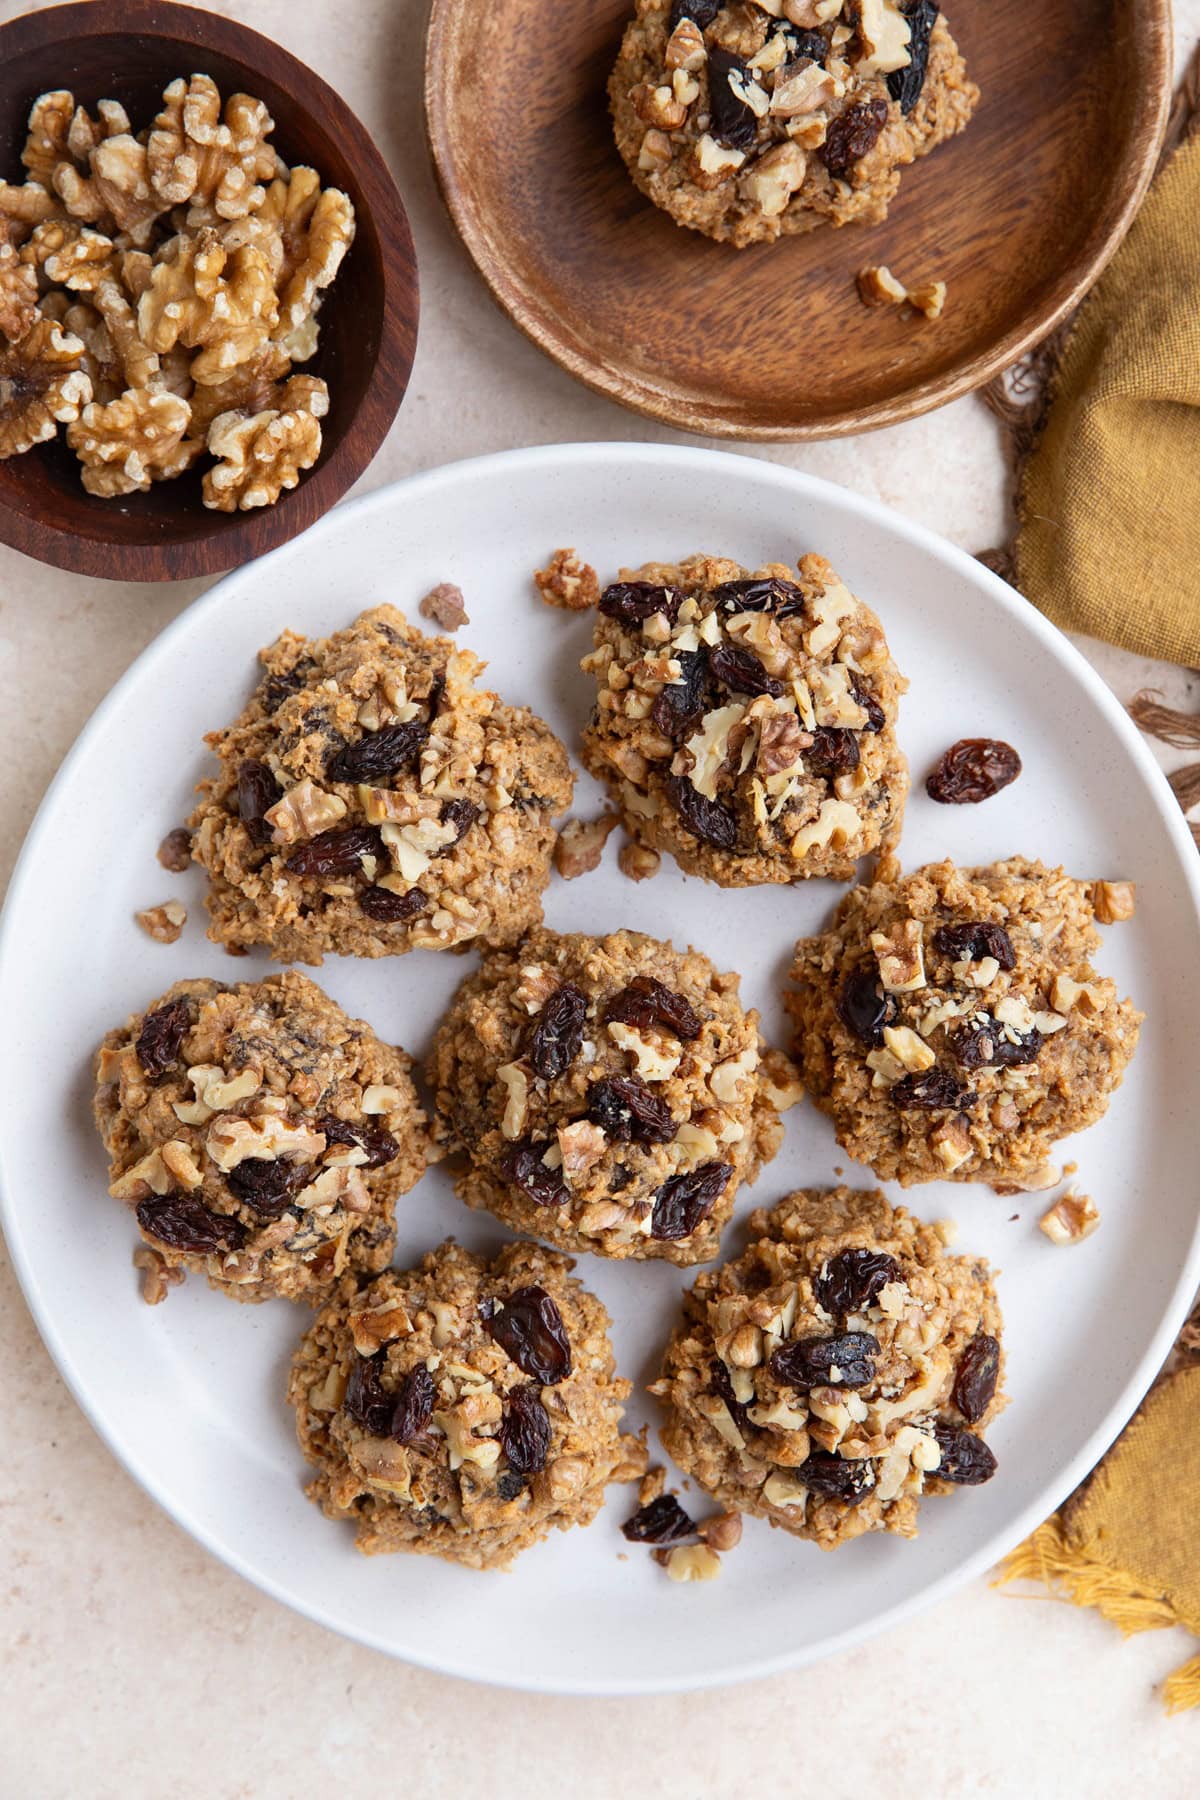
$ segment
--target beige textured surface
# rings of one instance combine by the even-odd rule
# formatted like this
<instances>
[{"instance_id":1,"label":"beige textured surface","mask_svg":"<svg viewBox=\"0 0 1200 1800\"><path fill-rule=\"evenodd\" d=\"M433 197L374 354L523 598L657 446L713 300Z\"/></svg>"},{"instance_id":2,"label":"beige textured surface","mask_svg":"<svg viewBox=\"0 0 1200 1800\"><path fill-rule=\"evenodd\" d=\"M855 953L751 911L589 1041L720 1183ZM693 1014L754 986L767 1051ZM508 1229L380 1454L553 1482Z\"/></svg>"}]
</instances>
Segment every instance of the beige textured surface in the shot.
<instances>
[{"instance_id":1,"label":"beige textured surface","mask_svg":"<svg viewBox=\"0 0 1200 1800\"><path fill-rule=\"evenodd\" d=\"M1200 1721L1163 1719L1151 1686L1191 1651L1182 1633L1150 1633L1124 1644L1099 1616L972 1586L904 1628L814 1670L775 1678L723 1694L623 1702L547 1701L472 1688L393 1663L335 1638L266 1599L195 1546L114 1463L58 1381L6 1266L0 1273L0 1356L5 1404L5 1467L0 1489L1 1800L142 1800L282 1800L377 1790L381 1766L426 1800L449 1800L479 1785L526 1800L603 1800L635 1781L644 1800L749 1800L794 1787L797 1767L815 1792L839 1800L871 1787L954 1800L981 1793L1017 1800L1119 1800L1132 1783L1164 1800L1194 1793ZM366 478L369 486L464 455L543 440L672 438L577 387L519 336L488 300L442 216L426 161L420 115L422 0L350 0L333 10L309 0L206 0L271 34L321 70L376 131L406 195L421 260L424 314L413 384L392 436ZM89 713L143 645L201 590L199 584L130 589L56 574L0 549L0 677L7 703L0 845L6 874L45 785ZM995 431L979 403L969 399L906 426L857 441L771 450L772 459L840 480L977 549L1001 535L1003 478ZM1095 660L1124 698L1152 679L1180 704L1197 703L1200 684L1179 672L1099 649ZM1185 52L1200 32L1200 0L1177 0L1178 41ZM296 1696L312 1699L315 1727L296 1742ZM904 1730L896 1730L896 1665L906 1694ZM24 10L19 0L0 0L0 19ZM703 1588L674 1597L703 1606Z\"/></svg>"}]
</instances>

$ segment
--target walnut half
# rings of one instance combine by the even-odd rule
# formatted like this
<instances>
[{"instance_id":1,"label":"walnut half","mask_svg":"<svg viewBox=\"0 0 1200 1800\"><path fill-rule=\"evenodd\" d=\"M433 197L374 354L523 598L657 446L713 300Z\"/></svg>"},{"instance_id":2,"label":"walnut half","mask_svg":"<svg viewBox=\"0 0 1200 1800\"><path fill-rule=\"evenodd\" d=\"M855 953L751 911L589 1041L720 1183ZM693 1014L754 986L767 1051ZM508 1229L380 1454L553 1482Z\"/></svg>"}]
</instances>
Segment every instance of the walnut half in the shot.
<instances>
[{"instance_id":1,"label":"walnut half","mask_svg":"<svg viewBox=\"0 0 1200 1800\"><path fill-rule=\"evenodd\" d=\"M281 391L279 409L246 416L236 412L219 415L210 428L207 447L220 462L203 477L204 506L225 512L251 509L274 504L283 490L296 487L300 473L316 464L323 443L319 421L328 411L328 395L324 383L308 376L293 376Z\"/></svg>"}]
</instances>

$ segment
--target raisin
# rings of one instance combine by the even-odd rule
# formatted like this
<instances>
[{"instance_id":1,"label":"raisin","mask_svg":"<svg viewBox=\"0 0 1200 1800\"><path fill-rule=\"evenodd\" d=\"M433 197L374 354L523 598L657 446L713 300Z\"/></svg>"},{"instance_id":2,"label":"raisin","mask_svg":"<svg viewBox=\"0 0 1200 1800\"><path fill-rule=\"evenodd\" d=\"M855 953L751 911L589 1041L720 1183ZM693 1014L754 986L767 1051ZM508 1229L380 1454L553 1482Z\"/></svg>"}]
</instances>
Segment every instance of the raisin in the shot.
<instances>
[{"instance_id":1,"label":"raisin","mask_svg":"<svg viewBox=\"0 0 1200 1800\"><path fill-rule=\"evenodd\" d=\"M407 922L420 914L428 907L429 901L427 896L420 888L414 887L403 893L396 893L381 886L370 886L359 895L359 907L370 919L383 923Z\"/></svg>"},{"instance_id":2,"label":"raisin","mask_svg":"<svg viewBox=\"0 0 1200 1800\"><path fill-rule=\"evenodd\" d=\"M541 1399L537 1383L531 1382L516 1388L510 1393L498 1434L500 1446L511 1468L520 1475L536 1474L545 1467L552 1436L551 1422Z\"/></svg>"},{"instance_id":3,"label":"raisin","mask_svg":"<svg viewBox=\"0 0 1200 1800\"><path fill-rule=\"evenodd\" d=\"M300 690L303 682L299 664L297 668L285 674L270 674L263 679L257 691L264 710L269 713L274 713L284 701ZM306 670L312 666L306 663L304 666Z\"/></svg>"},{"instance_id":4,"label":"raisin","mask_svg":"<svg viewBox=\"0 0 1200 1800\"><path fill-rule=\"evenodd\" d=\"M695 1524L673 1495L664 1494L636 1511L620 1528L627 1541L658 1545L671 1544L695 1535Z\"/></svg>"},{"instance_id":5,"label":"raisin","mask_svg":"<svg viewBox=\"0 0 1200 1800\"><path fill-rule=\"evenodd\" d=\"M817 154L834 179L845 179L860 160L873 149L887 120L888 102L880 97L849 107L829 124L825 141Z\"/></svg>"},{"instance_id":6,"label":"raisin","mask_svg":"<svg viewBox=\"0 0 1200 1800\"><path fill-rule=\"evenodd\" d=\"M861 729L867 732L876 733L884 729L886 722L886 717L882 704L856 673L851 672L850 685L855 701L867 712L867 722Z\"/></svg>"},{"instance_id":7,"label":"raisin","mask_svg":"<svg viewBox=\"0 0 1200 1800\"><path fill-rule=\"evenodd\" d=\"M189 868L191 860L191 833L185 827L176 827L169 831L160 843L156 855L160 865L171 872L183 872Z\"/></svg>"},{"instance_id":8,"label":"raisin","mask_svg":"<svg viewBox=\"0 0 1200 1800\"><path fill-rule=\"evenodd\" d=\"M816 1386L859 1387L866 1385L875 1374L874 1358L880 1348L877 1339L869 1333L851 1332L824 1338L812 1337L789 1342L775 1351L769 1361L770 1372L779 1381L794 1388L804 1389Z\"/></svg>"},{"instance_id":9,"label":"raisin","mask_svg":"<svg viewBox=\"0 0 1200 1800\"><path fill-rule=\"evenodd\" d=\"M710 800L701 794L685 776L671 776L667 783L667 796L684 825L694 836L720 850L734 851L737 839L737 820L732 810L719 801Z\"/></svg>"},{"instance_id":10,"label":"raisin","mask_svg":"<svg viewBox=\"0 0 1200 1800\"><path fill-rule=\"evenodd\" d=\"M440 823L453 825L457 835L440 853L445 854L464 838L480 816L480 808L468 800L459 798L445 801L440 810Z\"/></svg>"},{"instance_id":11,"label":"raisin","mask_svg":"<svg viewBox=\"0 0 1200 1800\"><path fill-rule=\"evenodd\" d=\"M940 804L975 804L995 795L1016 780L1022 769L1021 758L1011 746L999 739L961 739L945 751L927 778L925 785L929 797Z\"/></svg>"},{"instance_id":12,"label":"raisin","mask_svg":"<svg viewBox=\"0 0 1200 1800\"><path fill-rule=\"evenodd\" d=\"M805 597L800 587L789 581L776 577L756 577L735 580L718 585L713 592L713 598L718 607L727 614L764 610L780 620L802 615L805 607Z\"/></svg>"},{"instance_id":13,"label":"raisin","mask_svg":"<svg viewBox=\"0 0 1200 1800\"><path fill-rule=\"evenodd\" d=\"M682 19L691 19L702 30L712 23L721 7L722 0L672 0L669 27L671 32Z\"/></svg>"},{"instance_id":14,"label":"raisin","mask_svg":"<svg viewBox=\"0 0 1200 1800\"><path fill-rule=\"evenodd\" d=\"M987 1014L980 1014L955 1029L948 1037L949 1048L961 1066L969 1070L990 1067L994 1068L1023 1066L1035 1061L1044 1043L1043 1035L1034 1027L1026 1035L1014 1031L1015 1043L1008 1035L1009 1029Z\"/></svg>"},{"instance_id":15,"label":"raisin","mask_svg":"<svg viewBox=\"0 0 1200 1800\"><path fill-rule=\"evenodd\" d=\"M1002 970L1011 971L1015 966L1015 956L1011 939L1003 927L989 922L973 921L940 926L933 935L933 944L938 951L956 961L966 959L977 961L989 956L994 957Z\"/></svg>"},{"instance_id":16,"label":"raisin","mask_svg":"<svg viewBox=\"0 0 1200 1800\"><path fill-rule=\"evenodd\" d=\"M676 1123L665 1101L653 1094L645 1083L636 1077L614 1077L598 1081L590 1088L588 1096L588 1117L614 1142L668 1143L674 1139Z\"/></svg>"},{"instance_id":17,"label":"raisin","mask_svg":"<svg viewBox=\"0 0 1200 1800\"><path fill-rule=\"evenodd\" d=\"M703 691L706 666L704 658L698 652L680 652L675 656L681 667L682 680L665 684L655 700L651 715L652 724L665 736L674 739L689 735L703 716Z\"/></svg>"},{"instance_id":18,"label":"raisin","mask_svg":"<svg viewBox=\"0 0 1200 1800\"><path fill-rule=\"evenodd\" d=\"M663 1027L685 1042L694 1041L701 1033L702 1021L686 999L652 977L637 976L609 1002L605 1010L605 1022L620 1022L642 1031L655 1026Z\"/></svg>"},{"instance_id":19,"label":"raisin","mask_svg":"<svg viewBox=\"0 0 1200 1800\"><path fill-rule=\"evenodd\" d=\"M724 1402L732 1418L744 1436L749 1436L752 1429L748 1414L748 1405L737 1398L729 1370L723 1361L719 1359L711 1366L710 1391Z\"/></svg>"},{"instance_id":20,"label":"raisin","mask_svg":"<svg viewBox=\"0 0 1200 1800\"><path fill-rule=\"evenodd\" d=\"M285 863L288 869L303 876L321 878L361 871L361 858L367 854L384 861L385 851L379 830L372 826L351 826L323 831L293 851Z\"/></svg>"},{"instance_id":21,"label":"raisin","mask_svg":"<svg viewBox=\"0 0 1200 1800\"><path fill-rule=\"evenodd\" d=\"M733 86L731 77L738 77L740 83L750 84L753 79L744 60L728 50L714 46L708 53L708 78L712 136L720 143L731 148L747 150L754 144L757 131L757 121L754 113Z\"/></svg>"},{"instance_id":22,"label":"raisin","mask_svg":"<svg viewBox=\"0 0 1200 1800\"><path fill-rule=\"evenodd\" d=\"M674 622L684 596L680 590L644 582L614 583L604 590L598 603L599 611L604 615L626 623L642 622L656 613L664 613L670 622Z\"/></svg>"},{"instance_id":23,"label":"raisin","mask_svg":"<svg viewBox=\"0 0 1200 1800\"><path fill-rule=\"evenodd\" d=\"M890 1097L896 1106L905 1109L939 1110L957 1108L972 1102L975 1098L967 1087L962 1086L951 1072L936 1065L920 1074L907 1074L890 1088Z\"/></svg>"},{"instance_id":24,"label":"raisin","mask_svg":"<svg viewBox=\"0 0 1200 1800\"><path fill-rule=\"evenodd\" d=\"M238 1249L245 1241L247 1231L238 1219L213 1212L194 1195L179 1193L160 1198L149 1198L137 1204L136 1213L142 1229L174 1250L202 1254Z\"/></svg>"},{"instance_id":25,"label":"raisin","mask_svg":"<svg viewBox=\"0 0 1200 1800\"><path fill-rule=\"evenodd\" d=\"M327 1114L317 1120L315 1128L326 1136L327 1144L340 1144L360 1147L367 1153L367 1160L361 1167L372 1169L391 1163L400 1153L400 1144L383 1126L364 1121L348 1122Z\"/></svg>"},{"instance_id":26,"label":"raisin","mask_svg":"<svg viewBox=\"0 0 1200 1800\"><path fill-rule=\"evenodd\" d=\"M485 1301L482 1307L486 1328L493 1339L526 1375L545 1385L556 1385L571 1374L573 1365L570 1344L562 1316L553 1298L540 1286L532 1285L517 1289L498 1306L496 1301Z\"/></svg>"},{"instance_id":27,"label":"raisin","mask_svg":"<svg viewBox=\"0 0 1200 1800\"><path fill-rule=\"evenodd\" d=\"M910 0L901 8L910 26L909 66L888 73L886 80L890 97L899 104L902 117L911 113L920 96L926 76L931 34L939 12L938 0Z\"/></svg>"},{"instance_id":28,"label":"raisin","mask_svg":"<svg viewBox=\"0 0 1200 1800\"><path fill-rule=\"evenodd\" d=\"M874 1467L870 1459L845 1459L827 1451L819 1449L812 1451L796 1473L811 1492L821 1497L843 1500L849 1506L858 1505L875 1487Z\"/></svg>"},{"instance_id":29,"label":"raisin","mask_svg":"<svg viewBox=\"0 0 1200 1800\"><path fill-rule=\"evenodd\" d=\"M496 1493L500 1500L507 1502L515 1499L525 1490L526 1481L524 1476L510 1470L501 1475L496 1484Z\"/></svg>"},{"instance_id":30,"label":"raisin","mask_svg":"<svg viewBox=\"0 0 1200 1800\"><path fill-rule=\"evenodd\" d=\"M388 1434L400 1444L409 1444L423 1431L432 1414L435 1400L435 1386L431 1375L425 1364L418 1364L404 1376L398 1388Z\"/></svg>"},{"instance_id":31,"label":"raisin","mask_svg":"<svg viewBox=\"0 0 1200 1800\"><path fill-rule=\"evenodd\" d=\"M941 1461L936 1471L931 1472L938 1478L957 1485L978 1485L990 1479L996 1472L997 1460L983 1439L970 1431L939 1422L934 1425L934 1435L941 1451Z\"/></svg>"},{"instance_id":32,"label":"raisin","mask_svg":"<svg viewBox=\"0 0 1200 1800\"><path fill-rule=\"evenodd\" d=\"M513 1144L506 1152L500 1164L500 1172L504 1179L517 1185L535 1205L551 1208L559 1208L567 1204L570 1197L560 1170L550 1168L542 1161L549 1144L534 1144L529 1138Z\"/></svg>"},{"instance_id":33,"label":"raisin","mask_svg":"<svg viewBox=\"0 0 1200 1800\"><path fill-rule=\"evenodd\" d=\"M386 1352L381 1349L371 1357L357 1356L348 1378L343 1400L343 1411L371 1435L381 1437L388 1435L391 1430L396 1401L383 1386L382 1373Z\"/></svg>"},{"instance_id":34,"label":"raisin","mask_svg":"<svg viewBox=\"0 0 1200 1800\"><path fill-rule=\"evenodd\" d=\"M271 841L272 829L263 816L280 798L280 792L275 776L265 763L257 759L246 759L238 767L236 781L238 816L252 842L261 846Z\"/></svg>"},{"instance_id":35,"label":"raisin","mask_svg":"<svg viewBox=\"0 0 1200 1800\"><path fill-rule=\"evenodd\" d=\"M226 1174L226 1185L234 1196L267 1218L277 1218L284 1212L295 1192L309 1181L313 1173L311 1165L278 1159L245 1158Z\"/></svg>"},{"instance_id":36,"label":"raisin","mask_svg":"<svg viewBox=\"0 0 1200 1800\"><path fill-rule=\"evenodd\" d=\"M768 40L782 36L786 47L787 65L803 60L823 65L830 48L824 36L819 31L798 28L783 20L772 20L768 32ZM782 84L790 72L789 66L785 66L776 77L776 86Z\"/></svg>"},{"instance_id":37,"label":"raisin","mask_svg":"<svg viewBox=\"0 0 1200 1800\"><path fill-rule=\"evenodd\" d=\"M563 1075L580 1051L587 1011L587 998L579 987L567 982L555 991L544 1004L533 1029L528 1056L537 1075L548 1081L554 1081Z\"/></svg>"},{"instance_id":38,"label":"raisin","mask_svg":"<svg viewBox=\"0 0 1200 1800\"><path fill-rule=\"evenodd\" d=\"M831 779L856 769L860 762L860 748L856 732L850 729L834 727L818 727L813 734L813 742L803 754L810 770Z\"/></svg>"},{"instance_id":39,"label":"raisin","mask_svg":"<svg viewBox=\"0 0 1200 1800\"><path fill-rule=\"evenodd\" d=\"M184 1037L190 1026L190 1017L186 999L180 998L155 1010L144 1018L136 1042L136 1052L140 1066L148 1076L157 1077L176 1063Z\"/></svg>"},{"instance_id":40,"label":"raisin","mask_svg":"<svg viewBox=\"0 0 1200 1800\"><path fill-rule=\"evenodd\" d=\"M824 1311L836 1315L861 1310L869 1305L885 1285L902 1280L900 1267L895 1258L888 1254L863 1248L852 1248L839 1253L828 1261L813 1282L814 1295Z\"/></svg>"},{"instance_id":41,"label":"raisin","mask_svg":"<svg viewBox=\"0 0 1200 1800\"><path fill-rule=\"evenodd\" d=\"M994 1397L998 1381L1000 1358L1000 1344L994 1336L980 1332L968 1344L958 1364L952 1395L955 1406L970 1423L975 1423L985 1415Z\"/></svg>"},{"instance_id":42,"label":"raisin","mask_svg":"<svg viewBox=\"0 0 1200 1800\"><path fill-rule=\"evenodd\" d=\"M713 1162L671 1178L659 1189L655 1199L651 1221L650 1236L658 1241L683 1239L690 1236L711 1212L717 1200L725 1190L732 1174L731 1165Z\"/></svg>"},{"instance_id":43,"label":"raisin","mask_svg":"<svg viewBox=\"0 0 1200 1800\"><path fill-rule=\"evenodd\" d=\"M779 696L785 692L784 684L768 673L759 658L745 648L725 643L711 649L708 658L710 670L715 679L731 691L745 694Z\"/></svg>"},{"instance_id":44,"label":"raisin","mask_svg":"<svg viewBox=\"0 0 1200 1800\"><path fill-rule=\"evenodd\" d=\"M411 720L404 723L383 727L355 742L344 744L325 761L325 774L330 780L349 783L368 782L391 777L414 763L428 735L428 724L420 720Z\"/></svg>"},{"instance_id":45,"label":"raisin","mask_svg":"<svg viewBox=\"0 0 1200 1800\"><path fill-rule=\"evenodd\" d=\"M871 965L862 965L846 974L839 991L836 1006L839 1019L860 1041L873 1048L883 1045L883 1028L897 1017L898 1008L894 996L881 989L877 968Z\"/></svg>"}]
</instances>

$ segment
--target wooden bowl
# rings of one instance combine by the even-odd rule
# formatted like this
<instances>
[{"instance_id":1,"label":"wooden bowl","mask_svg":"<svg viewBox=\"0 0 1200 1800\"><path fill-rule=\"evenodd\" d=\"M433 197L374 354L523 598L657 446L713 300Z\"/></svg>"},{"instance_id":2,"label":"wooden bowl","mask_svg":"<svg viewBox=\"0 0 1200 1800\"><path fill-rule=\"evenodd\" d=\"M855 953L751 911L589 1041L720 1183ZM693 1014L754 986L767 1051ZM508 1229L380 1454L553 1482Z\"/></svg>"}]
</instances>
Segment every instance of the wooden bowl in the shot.
<instances>
[{"instance_id":1,"label":"wooden bowl","mask_svg":"<svg viewBox=\"0 0 1200 1800\"><path fill-rule=\"evenodd\" d=\"M680 228L635 190L614 147L604 90L633 0L558 0L551 20L543 0L434 0L426 63L427 127L441 188L452 218L494 297L531 339L585 384L634 410L692 432L756 440L832 437L897 423L980 386L1046 334L1078 302L1122 237L1153 173L1171 96L1170 0L1013 0L1004 6L949 0L947 16L984 97L966 132L908 169L883 226L830 228L739 251ZM907 281L947 280L947 310L936 324L862 306L854 277L866 263L885 263Z\"/></svg>"},{"instance_id":2,"label":"wooden bowl","mask_svg":"<svg viewBox=\"0 0 1200 1800\"><path fill-rule=\"evenodd\" d=\"M70 87L81 104L111 97L125 105L136 130L153 119L168 81L197 71L211 75L225 97L239 89L263 100L277 123L273 141L288 164L311 164L329 185L348 192L358 215L355 241L321 310L320 352L303 370L326 378L331 396L320 460L274 507L227 515L205 509L197 471L123 500L94 499L82 488L79 463L63 439L0 463L0 540L57 567L126 580L170 580L219 572L258 556L304 530L338 501L369 465L392 423L407 385L415 350L419 282L406 212L385 163L363 125L322 78L276 44L232 20L163 0L92 0L25 15L0 28L0 176L21 179L20 154L30 102L48 88Z\"/></svg>"}]
</instances>

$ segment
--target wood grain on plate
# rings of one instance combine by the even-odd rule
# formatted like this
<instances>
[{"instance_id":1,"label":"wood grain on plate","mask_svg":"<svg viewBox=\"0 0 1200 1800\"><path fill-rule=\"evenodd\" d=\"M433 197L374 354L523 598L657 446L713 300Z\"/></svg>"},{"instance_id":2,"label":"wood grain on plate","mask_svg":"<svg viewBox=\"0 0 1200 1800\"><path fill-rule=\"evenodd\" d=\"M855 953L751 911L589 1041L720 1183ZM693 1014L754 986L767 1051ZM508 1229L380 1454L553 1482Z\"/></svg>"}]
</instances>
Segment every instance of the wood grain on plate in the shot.
<instances>
[{"instance_id":1,"label":"wood grain on plate","mask_svg":"<svg viewBox=\"0 0 1200 1800\"><path fill-rule=\"evenodd\" d=\"M689 430L737 438L788 439L841 435L901 421L980 385L1051 329L1081 297L1127 228L1154 168L1170 98L1170 0L1010 0L1002 6L953 0L947 16L984 97L965 133L906 170L885 224L819 230L741 252L681 229L634 190L613 143L604 89L633 0L561 0L551 12L538 0L433 0L426 69L427 128L443 194L457 228L495 298L533 341L586 384L633 409ZM909 282L943 278L950 288L946 312L936 324L862 307L854 277L865 263L885 263Z\"/></svg>"},{"instance_id":2,"label":"wood grain on plate","mask_svg":"<svg viewBox=\"0 0 1200 1800\"><path fill-rule=\"evenodd\" d=\"M368 465L392 423L407 385L415 350L419 298L415 257L405 210L386 166L364 126L321 78L278 45L232 20L162 0L93 0L22 16L0 28L0 176L19 180L30 103L48 88L70 87L83 105L114 97L128 109L135 130L153 120L167 82L198 70L213 77L225 98L240 89L264 100L277 124L272 141L289 164L311 164L330 185L350 193L357 215L356 239L322 308L319 353L303 370L327 379L331 397L319 463L273 507L247 513L219 514L202 506L200 471L121 500L94 499L82 487L78 461L63 439L0 463L0 540L57 567L125 580L171 580L217 572L246 562L303 531L339 500Z\"/></svg>"}]
</instances>

